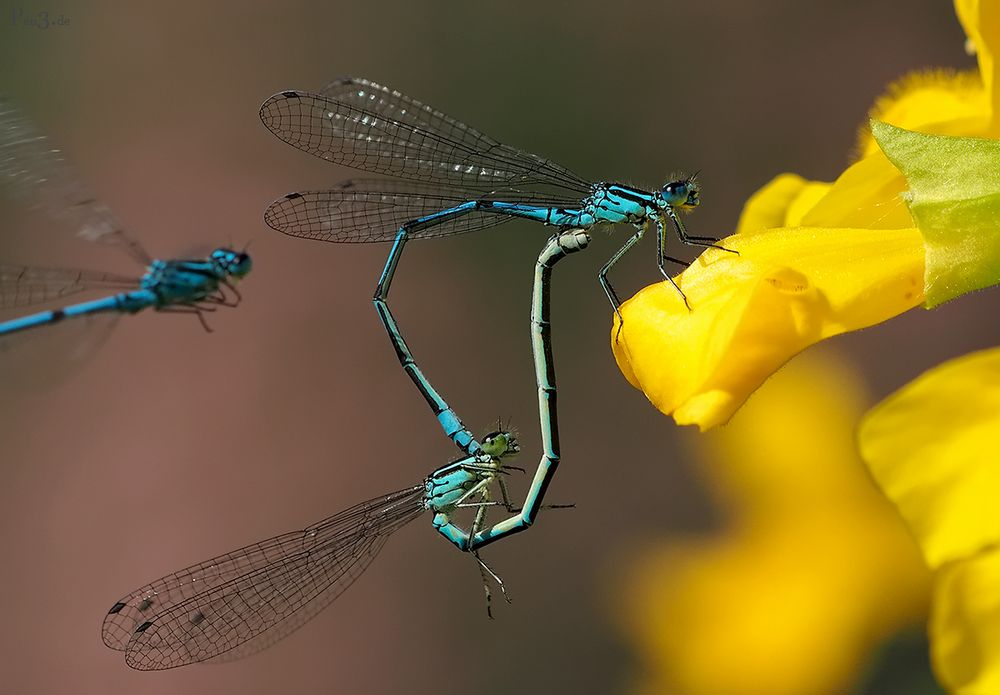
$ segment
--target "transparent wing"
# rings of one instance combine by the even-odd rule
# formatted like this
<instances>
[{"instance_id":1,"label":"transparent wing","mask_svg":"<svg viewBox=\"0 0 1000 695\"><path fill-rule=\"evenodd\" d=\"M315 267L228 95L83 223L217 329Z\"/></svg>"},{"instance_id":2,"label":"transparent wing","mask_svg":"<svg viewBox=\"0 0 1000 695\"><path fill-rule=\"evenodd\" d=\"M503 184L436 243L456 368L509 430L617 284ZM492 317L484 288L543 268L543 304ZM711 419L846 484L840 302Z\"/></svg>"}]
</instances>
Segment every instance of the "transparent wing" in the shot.
<instances>
[{"instance_id":1,"label":"transparent wing","mask_svg":"<svg viewBox=\"0 0 1000 695\"><path fill-rule=\"evenodd\" d=\"M164 669L212 659L235 649L237 657L263 649L301 626L351 585L369 565L391 533L423 513L424 486L416 486L363 502L301 531L283 534L181 570L130 593L113 606L104 620L102 635L106 646L125 651L127 665L140 670Z\"/></svg>"},{"instance_id":2,"label":"transparent wing","mask_svg":"<svg viewBox=\"0 0 1000 695\"><path fill-rule=\"evenodd\" d=\"M141 246L127 235L108 207L95 198L81 182L60 151L54 148L48 138L40 133L9 99L0 96L0 185L32 207L42 210L55 218L71 223L80 237L90 241L121 247L144 266L151 260Z\"/></svg>"},{"instance_id":3,"label":"transparent wing","mask_svg":"<svg viewBox=\"0 0 1000 695\"><path fill-rule=\"evenodd\" d=\"M335 189L292 193L273 202L267 209L264 216L265 222L274 229L292 236L335 242L356 243L391 241L403 223L474 200L498 200L549 207L579 207L580 199L576 197L503 189L487 193L480 191L438 185L388 180L348 180ZM485 211L471 211L465 214L428 226L411 230L410 238L429 238L446 236L488 228L509 221L512 217Z\"/></svg>"},{"instance_id":4,"label":"transparent wing","mask_svg":"<svg viewBox=\"0 0 1000 695\"><path fill-rule=\"evenodd\" d=\"M260 108L261 121L279 138L297 148L324 159L361 170L418 181L468 186L484 189L498 187L545 185L586 194L590 184L557 163L504 144L438 111L398 92L361 78L346 78L329 83L320 94L288 90L270 97Z\"/></svg>"},{"instance_id":5,"label":"transparent wing","mask_svg":"<svg viewBox=\"0 0 1000 695\"><path fill-rule=\"evenodd\" d=\"M346 590L354 580L364 572L388 539L387 533L368 543L362 544L355 548L351 563L336 587L322 592L301 607L289 617L265 631L231 649L208 660L213 663L226 663L250 656L270 647L295 631L313 619Z\"/></svg>"},{"instance_id":6,"label":"transparent wing","mask_svg":"<svg viewBox=\"0 0 1000 695\"><path fill-rule=\"evenodd\" d=\"M26 330L0 336L0 380L6 392L13 394L25 390L36 394L42 389L56 386L76 371L101 348L111 334L121 314L108 312L88 315L69 321L61 321L50 325L44 330Z\"/></svg>"},{"instance_id":7,"label":"transparent wing","mask_svg":"<svg viewBox=\"0 0 1000 695\"><path fill-rule=\"evenodd\" d=\"M140 284L138 278L102 272L70 269L38 268L0 263L0 308L9 308L26 306L64 297L87 290L101 290L114 291L134 289Z\"/></svg>"}]
</instances>

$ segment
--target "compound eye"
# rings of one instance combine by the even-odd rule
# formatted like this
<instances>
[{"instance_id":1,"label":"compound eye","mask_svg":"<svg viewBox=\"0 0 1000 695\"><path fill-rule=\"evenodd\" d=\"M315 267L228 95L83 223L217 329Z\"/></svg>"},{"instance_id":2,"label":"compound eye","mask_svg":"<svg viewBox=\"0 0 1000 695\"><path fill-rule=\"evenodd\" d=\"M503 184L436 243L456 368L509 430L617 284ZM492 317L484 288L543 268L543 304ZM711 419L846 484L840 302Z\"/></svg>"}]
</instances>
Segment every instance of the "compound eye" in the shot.
<instances>
[{"instance_id":1,"label":"compound eye","mask_svg":"<svg viewBox=\"0 0 1000 695\"><path fill-rule=\"evenodd\" d=\"M683 204L687 199L690 191L687 182L672 182L663 187L663 195L668 204L675 205Z\"/></svg>"}]
</instances>

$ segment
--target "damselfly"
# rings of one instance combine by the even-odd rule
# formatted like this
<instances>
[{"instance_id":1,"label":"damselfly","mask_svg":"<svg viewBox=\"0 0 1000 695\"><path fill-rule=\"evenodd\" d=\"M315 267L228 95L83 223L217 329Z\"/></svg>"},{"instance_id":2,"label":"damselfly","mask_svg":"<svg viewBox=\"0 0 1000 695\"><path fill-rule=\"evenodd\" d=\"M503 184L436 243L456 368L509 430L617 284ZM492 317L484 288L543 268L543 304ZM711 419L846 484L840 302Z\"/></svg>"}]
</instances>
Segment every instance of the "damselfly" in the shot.
<instances>
[{"instance_id":1,"label":"damselfly","mask_svg":"<svg viewBox=\"0 0 1000 695\"><path fill-rule=\"evenodd\" d=\"M28 306L88 291L116 292L103 298L30 315L0 323L0 337L72 318L108 312L133 314L150 306L158 311L196 314L208 330L203 314L222 306L235 306L241 298L234 285L251 270L251 258L244 252L220 247L202 259L153 260L138 243L129 237L109 209L88 192L62 156L10 101L0 98L0 186L53 216L71 223L79 237L95 242L117 246L146 267L144 275L133 276L79 269L33 267L0 263L0 309Z\"/></svg>"},{"instance_id":2,"label":"damselfly","mask_svg":"<svg viewBox=\"0 0 1000 695\"><path fill-rule=\"evenodd\" d=\"M621 301L607 279L608 270L641 238L649 223L657 229L658 268L673 283L665 268L665 248L668 219L684 243L714 247L711 239L688 235L677 211L697 207L700 193L694 177L677 179L651 192L616 183L590 183L553 162L503 144L403 94L361 78L344 78L330 83L317 94L289 90L270 97L260 108L261 119L272 132L293 146L327 160L367 171L410 180L353 180L331 190L294 192L272 203L264 213L267 225L292 236L335 242L394 242L373 296L374 304L402 365L434 411L448 435L467 452L474 450L475 443L422 375L387 305L390 285L407 239L438 237L487 228L520 217L567 229L588 229L597 224L630 223L636 231L600 270L599 280L616 312Z\"/></svg>"},{"instance_id":3,"label":"damselfly","mask_svg":"<svg viewBox=\"0 0 1000 695\"><path fill-rule=\"evenodd\" d=\"M489 488L504 473L502 459L517 452L517 441L507 432L494 432L483 439L483 454L461 458L431 473L424 483L380 496L354 506L302 530L276 536L170 574L135 591L114 604L104 620L102 635L106 646L124 651L127 665L142 670L170 668L221 657L234 659L261 650L301 626L347 589L370 564L391 534L427 511L433 514L433 525L443 531L452 526L458 534L465 533L451 522L452 513L464 507L478 507L476 521L493 502ZM482 572L496 576L475 553Z\"/></svg>"},{"instance_id":4,"label":"damselfly","mask_svg":"<svg viewBox=\"0 0 1000 695\"><path fill-rule=\"evenodd\" d=\"M366 501L300 531L283 534L177 571L128 594L113 605L104 620L102 633L105 645L125 652L127 665L144 670L165 669L208 660L230 660L260 651L299 628L340 595L364 572L392 533L424 513L433 513L432 526L461 550L473 553L482 574L489 608L489 579L496 582L507 598L502 581L480 558L477 548L529 525L542 506L541 497L559 461L555 379L551 358L548 307L548 285L552 266L565 256L586 247L589 239L584 232L571 232L550 239L536 265L532 324L544 452L524 509L513 508L503 476L508 468L503 460L519 452L517 440L502 429L484 436L476 451L432 472L423 483ZM487 529L486 523L488 508L500 505L516 515ZM455 524L453 514L466 507L475 509L475 517L468 531ZM500 489L499 501L491 490L495 483Z\"/></svg>"},{"instance_id":5,"label":"damselfly","mask_svg":"<svg viewBox=\"0 0 1000 695\"><path fill-rule=\"evenodd\" d=\"M392 271L407 239L439 237L488 228L516 218L525 218L564 229L589 229L595 225L626 223L634 228L633 234L600 270L599 281L616 313L621 302L606 274L643 235L649 224L657 231L657 264L661 274L685 297L665 268L665 261L682 262L665 255L668 220L685 244L718 248L712 238L688 235L678 213L699 205L699 188L694 177L680 178L650 191L619 183L587 181L554 162L504 144L416 100L366 79L349 77L333 81L317 93L286 91L271 96L262 106L259 113L265 126L286 143L325 160L365 171L407 179L410 183L381 180L351 180L332 190L294 192L271 204L264 217L270 227L293 236L342 243L395 241L375 297L385 298Z\"/></svg>"}]
</instances>

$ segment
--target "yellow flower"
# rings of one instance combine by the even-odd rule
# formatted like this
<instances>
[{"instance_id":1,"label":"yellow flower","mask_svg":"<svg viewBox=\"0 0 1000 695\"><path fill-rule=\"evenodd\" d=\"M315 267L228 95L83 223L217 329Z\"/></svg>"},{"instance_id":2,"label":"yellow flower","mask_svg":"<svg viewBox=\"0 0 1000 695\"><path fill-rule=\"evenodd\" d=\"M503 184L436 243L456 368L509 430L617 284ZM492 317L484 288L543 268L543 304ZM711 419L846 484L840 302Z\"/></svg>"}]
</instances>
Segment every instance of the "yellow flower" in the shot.
<instances>
[{"instance_id":1,"label":"yellow flower","mask_svg":"<svg viewBox=\"0 0 1000 695\"><path fill-rule=\"evenodd\" d=\"M621 613L643 652L644 671L640 692L691 695L835 695L848 692L866 667L873 649L900 630L921 620L926 609L928 577L916 546L892 508L871 483L855 453L852 431L865 402L853 371L831 358L796 361L768 383L726 428L698 440L708 447L705 465L710 489L728 511L726 527L717 537L673 539L647 556L632 576Z\"/></svg>"},{"instance_id":2,"label":"yellow flower","mask_svg":"<svg viewBox=\"0 0 1000 695\"><path fill-rule=\"evenodd\" d=\"M877 103L872 116L895 124L875 123L859 142L861 158L832 183L809 182L788 173L778 177L748 200L736 234L720 242L740 256L710 249L676 279L695 311L689 312L667 282L647 287L620 307L624 325L619 335L617 317L612 328L612 348L622 373L660 409L681 424L698 424L703 430L726 421L769 375L798 352L824 338L884 321L918 305L930 307L963 293L1000 282L1000 142L954 136L999 137L1000 127L993 119L993 48L1000 45L1000 0L959 1L956 8L979 58L980 75L935 73L905 78Z\"/></svg>"},{"instance_id":3,"label":"yellow flower","mask_svg":"<svg viewBox=\"0 0 1000 695\"><path fill-rule=\"evenodd\" d=\"M916 229L893 230L839 229L835 235L818 228L780 229L727 239L726 246L740 252L738 257L723 251L709 251L677 279L695 310L689 312L674 289L666 282L642 290L620 308L625 323L617 340L613 339L614 353L623 374L663 412L672 413L679 424L698 424L703 430L726 421L750 393L789 358L818 340L886 320L922 302L923 243Z\"/></svg>"},{"instance_id":4,"label":"yellow flower","mask_svg":"<svg viewBox=\"0 0 1000 695\"><path fill-rule=\"evenodd\" d=\"M878 484L896 505L918 540L928 564L935 570L931 624L932 656L939 679L953 692L965 695L1000 694L1000 504L1000 446L1000 348L962 357L931 370L881 403L866 416L859 431L860 450Z\"/></svg>"}]
</instances>

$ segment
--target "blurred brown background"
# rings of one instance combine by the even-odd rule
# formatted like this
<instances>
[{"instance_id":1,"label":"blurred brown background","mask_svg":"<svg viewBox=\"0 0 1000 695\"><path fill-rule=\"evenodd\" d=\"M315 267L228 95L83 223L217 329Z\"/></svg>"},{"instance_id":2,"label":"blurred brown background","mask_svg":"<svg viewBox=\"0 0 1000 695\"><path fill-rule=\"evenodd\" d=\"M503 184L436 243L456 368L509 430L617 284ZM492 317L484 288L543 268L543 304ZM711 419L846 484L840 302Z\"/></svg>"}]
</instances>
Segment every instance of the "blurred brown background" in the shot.
<instances>
[{"instance_id":1,"label":"blurred brown background","mask_svg":"<svg viewBox=\"0 0 1000 695\"><path fill-rule=\"evenodd\" d=\"M259 102L280 89L314 89L340 74L365 75L406 92L511 144L551 157L584 176L658 185L673 169L702 170L703 205L689 223L700 234L728 235L747 196L782 170L827 180L843 169L871 102L891 80L919 67L973 67L950 2L881 0L465 3L388 1L380 3L219 3L127 8L117 3L4 3L0 17L0 85L66 150L83 177L155 256L250 241L256 268L243 287L244 305L212 317L212 336L187 317L146 314L124 320L101 350L68 378L40 389L29 384L50 367L31 359L0 396L0 548L5 558L0 576L0 690L12 693L247 693L616 692L624 688L634 659L609 616L620 561L645 539L711 525L716 516L692 479L694 431L679 431L621 378L608 349L609 312L595 273L624 237L598 232L592 251L557 268L553 311L564 461L549 500L576 503L576 510L547 514L531 532L485 552L515 598L488 623L476 566L435 535L425 519L398 533L362 580L311 624L269 651L242 662L152 674L132 672L99 640L101 617L118 597L152 578L257 539L306 525L355 502L417 481L455 454L393 356L368 300L388 247L335 246L288 239L264 227L260 213L271 199L300 188L325 187L353 174L283 145L258 122ZM547 232L527 223L513 223L495 232L409 245L394 287L393 306L418 360L470 427L485 432L501 415L519 426L527 468L537 460L537 414L527 328L531 265ZM880 396L946 357L997 343L1000 335L983 294L834 341L859 361ZM9 261L45 263L59 225L2 202L0 256ZM624 297L658 278L649 239L613 275ZM40 31L22 21L41 12L70 22ZM113 252L86 262L122 268Z\"/></svg>"}]
</instances>

